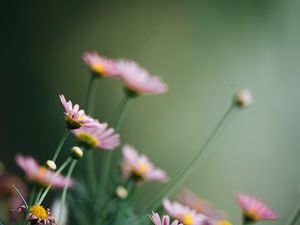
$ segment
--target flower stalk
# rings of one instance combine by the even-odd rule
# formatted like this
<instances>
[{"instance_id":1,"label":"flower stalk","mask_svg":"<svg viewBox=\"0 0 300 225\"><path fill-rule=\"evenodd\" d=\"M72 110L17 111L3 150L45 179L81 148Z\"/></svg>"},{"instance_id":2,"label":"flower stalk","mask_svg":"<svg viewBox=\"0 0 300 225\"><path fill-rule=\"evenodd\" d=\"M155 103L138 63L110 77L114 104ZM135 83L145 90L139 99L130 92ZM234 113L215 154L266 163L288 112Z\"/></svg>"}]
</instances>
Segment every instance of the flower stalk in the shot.
<instances>
[{"instance_id":1,"label":"flower stalk","mask_svg":"<svg viewBox=\"0 0 300 225\"><path fill-rule=\"evenodd\" d=\"M57 148L52 159L53 162L55 162L65 142L70 133L70 130L66 128L61 139Z\"/></svg>"},{"instance_id":2,"label":"flower stalk","mask_svg":"<svg viewBox=\"0 0 300 225\"><path fill-rule=\"evenodd\" d=\"M148 214L149 210L153 210L157 208L160 204L161 199L168 196L173 194L187 179L195 170L199 165L199 160L201 156L206 150L216 137L218 133L226 121L230 118L234 111L235 107L235 105L231 105L228 110L227 110L210 135L194 157L193 158L192 162L190 162L176 178L172 180L162 192L158 194L154 200L146 207L145 212Z\"/></svg>"},{"instance_id":3,"label":"flower stalk","mask_svg":"<svg viewBox=\"0 0 300 225\"><path fill-rule=\"evenodd\" d=\"M68 187L66 187L68 186L64 187L61 198L60 208L59 213L58 220L57 224L61 224L62 217L62 213L63 207L64 206L67 194ZM76 165L77 161L78 160L73 159L70 166L68 171L67 174L67 179L71 179L70 178Z\"/></svg>"}]
</instances>

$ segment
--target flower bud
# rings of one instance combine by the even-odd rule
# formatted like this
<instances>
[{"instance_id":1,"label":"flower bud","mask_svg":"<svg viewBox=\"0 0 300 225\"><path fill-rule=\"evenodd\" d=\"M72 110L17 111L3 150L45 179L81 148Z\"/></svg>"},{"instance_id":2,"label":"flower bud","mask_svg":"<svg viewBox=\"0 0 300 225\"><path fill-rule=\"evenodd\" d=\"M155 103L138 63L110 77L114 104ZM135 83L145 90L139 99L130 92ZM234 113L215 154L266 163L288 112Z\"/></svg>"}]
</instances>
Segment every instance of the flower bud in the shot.
<instances>
[{"instance_id":1,"label":"flower bud","mask_svg":"<svg viewBox=\"0 0 300 225\"><path fill-rule=\"evenodd\" d=\"M46 162L46 166L50 169L52 170L56 170L57 167L55 162L51 160L47 160Z\"/></svg>"},{"instance_id":2,"label":"flower bud","mask_svg":"<svg viewBox=\"0 0 300 225\"><path fill-rule=\"evenodd\" d=\"M234 98L234 103L239 106L241 107L245 107L249 106L252 102L253 101L253 97L251 91L250 91L247 89L242 89L238 91Z\"/></svg>"},{"instance_id":3,"label":"flower bud","mask_svg":"<svg viewBox=\"0 0 300 225\"><path fill-rule=\"evenodd\" d=\"M83 157L83 150L77 146L75 146L71 148L71 156L75 159L79 159Z\"/></svg>"},{"instance_id":4,"label":"flower bud","mask_svg":"<svg viewBox=\"0 0 300 225\"><path fill-rule=\"evenodd\" d=\"M120 199L124 199L127 198L128 194L128 193L127 189L122 186L118 186L115 190L115 192L116 196L120 198Z\"/></svg>"}]
</instances>

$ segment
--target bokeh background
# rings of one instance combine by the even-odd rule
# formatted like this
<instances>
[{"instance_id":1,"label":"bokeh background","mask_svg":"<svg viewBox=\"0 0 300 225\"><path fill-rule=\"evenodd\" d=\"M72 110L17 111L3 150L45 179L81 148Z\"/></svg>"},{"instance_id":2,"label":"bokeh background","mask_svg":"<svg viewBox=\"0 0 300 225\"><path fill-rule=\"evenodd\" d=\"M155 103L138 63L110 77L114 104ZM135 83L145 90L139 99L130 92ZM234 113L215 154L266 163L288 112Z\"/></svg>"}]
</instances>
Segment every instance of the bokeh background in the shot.
<instances>
[{"instance_id":1,"label":"bokeh background","mask_svg":"<svg viewBox=\"0 0 300 225\"><path fill-rule=\"evenodd\" d=\"M152 73L160 75L170 86L170 90L166 95L141 97L132 104L121 132L124 142L129 143L148 155L158 165L167 170L172 178L187 165L223 114L231 102L233 94L241 87L248 87L254 92L255 102L249 109L241 110L230 121L209 150L199 168L187 182L186 187L214 203L216 207L227 211L233 224L240 224L240 212L235 202L235 195L239 190L252 194L268 203L280 214L280 220L269 224L283 225L300 199L299 183L300 177L299 99L300 95L299 38L300 1L294 0L225 0L164 1L152 0L88 1L68 0L62 1L33 0L29 1L8 1L2 5L2 32L1 119L1 160L9 171L23 175L13 162L16 151L33 155L42 162L48 158L60 139L64 128L63 112L57 96L62 93L77 103L84 104L89 77L88 69L80 59L84 51L95 50L112 58L129 58L137 61ZM103 79L97 89L97 114L101 121L110 121L122 95L122 84L115 80ZM144 205L162 189L163 185L153 183L144 185L138 193L138 206Z\"/></svg>"}]
</instances>

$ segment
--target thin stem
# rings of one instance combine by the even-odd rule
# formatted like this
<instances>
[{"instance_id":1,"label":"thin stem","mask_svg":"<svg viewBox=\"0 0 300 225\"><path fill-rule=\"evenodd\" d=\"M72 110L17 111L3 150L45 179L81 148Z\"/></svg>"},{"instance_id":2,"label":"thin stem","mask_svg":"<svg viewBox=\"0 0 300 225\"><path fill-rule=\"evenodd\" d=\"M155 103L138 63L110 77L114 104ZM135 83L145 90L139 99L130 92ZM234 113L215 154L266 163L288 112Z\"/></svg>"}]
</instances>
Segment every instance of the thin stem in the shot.
<instances>
[{"instance_id":1,"label":"thin stem","mask_svg":"<svg viewBox=\"0 0 300 225\"><path fill-rule=\"evenodd\" d=\"M29 202L28 206L29 204L29 207L32 205L34 198L36 192L37 186L35 183L32 188L32 190L30 194Z\"/></svg>"},{"instance_id":2,"label":"thin stem","mask_svg":"<svg viewBox=\"0 0 300 225\"><path fill-rule=\"evenodd\" d=\"M26 208L28 209L28 205L22 194L20 192L13 184L12 187L14 190L19 196L23 202Z\"/></svg>"},{"instance_id":3,"label":"thin stem","mask_svg":"<svg viewBox=\"0 0 300 225\"><path fill-rule=\"evenodd\" d=\"M56 172L55 175L56 176L61 173L72 160L72 158L71 157L67 158L67 159ZM44 199L51 188L52 186L52 184L48 186L43 193L40 198L38 202L38 205L41 205Z\"/></svg>"},{"instance_id":4,"label":"thin stem","mask_svg":"<svg viewBox=\"0 0 300 225\"><path fill-rule=\"evenodd\" d=\"M95 193L96 185L96 176L95 169L94 156L93 151L92 153L90 149L90 154L87 155L86 166L89 185L91 187L92 193L93 194Z\"/></svg>"},{"instance_id":5,"label":"thin stem","mask_svg":"<svg viewBox=\"0 0 300 225\"><path fill-rule=\"evenodd\" d=\"M61 139L57 148L52 159L54 162L55 162L61 150L63 145L65 142L67 138L70 133L70 130L66 128Z\"/></svg>"},{"instance_id":6,"label":"thin stem","mask_svg":"<svg viewBox=\"0 0 300 225\"><path fill-rule=\"evenodd\" d=\"M66 187L68 186L64 187L61 198L60 207L59 213L58 222L57 224L61 224L62 214L63 207L65 203L68 187ZM70 179L71 176L75 166L77 162L77 160L73 160L71 164L67 173L66 179Z\"/></svg>"},{"instance_id":7,"label":"thin stem","mask_svg":"<svg viewBox=\"0 0 300 225\"><path fill-rule=\"evenodd\" d=\"M126 94L125 94L119 105L115 115L114 118L113 122L113 126L117 132L120 128L124 119L126 113L129 105L129 103L132 98L133 97L130 97Z\"/></svg>"},{"instance_id":8,"label":"thin stem","mask_svg":"<svg viewBox=\"0 0 300 225\"><path fill-rule=\"evenodd\" d=\"M97 83L96 81L98 78L99 77L93 74L92 73L91 78L89 84L87 93L86 108L88 114L92 116L94 113L94 107L96 92Z\"/></svg>"},{"instance_id":9,"label":"thin stem","mask_svg":"<svg viewBox=\"0 0 300 225\"><path fill-rule=\"evenodd\" d=\"M131 97L125 94L118 107L116 114L114 118L113 126L117 132L120 128L122 123L123 118L124 119ZM98 185L98 187L101 187L101 184L104 188L106 185L107 179L113 156L112 152L108 152L107 156L103 163L103 168Z\"/></svg>"},{"instance_id":10,"label":"thin stem","mask_svg":"<svg viewBox=\"0 0 300 225\"><path fill-rule=\"evenodd\" d=\"M195 156L192 160L175 179L172 180L162 192L158 194L154 200L147 206L145 211L147 212L150 210L157 208L160 203L161 200L164 196L168 196L173 194L187 179L195 170L199 165L199 161L200 157L205 151L208 147L213 141L217 135L217 134L224 123L234 111L235 108L233 104L225 113L212 132L208 138L199 150Z\"/></svg>"},{"instance_id":11,"label":"thin stem","mask_svg":"<svg viewBox=\"0 0 300 225\"><path fill-rule=\"evenodd\" d=\"M43 192L43 189L45 188L41 187L37 195L35 200L35 204L37 204L38 203L41 196Z\"/></svg>"},{"instance_id":12,"label":"thin stem","mask_svg":"<svg viewBox=\"0 0 300 225\"><path fill-rule=\"evenodd\" d=\"M286 225L295 225L300 217L300 201L299 201L296 207L286 223Z\"/></svg>"}]
</instances>

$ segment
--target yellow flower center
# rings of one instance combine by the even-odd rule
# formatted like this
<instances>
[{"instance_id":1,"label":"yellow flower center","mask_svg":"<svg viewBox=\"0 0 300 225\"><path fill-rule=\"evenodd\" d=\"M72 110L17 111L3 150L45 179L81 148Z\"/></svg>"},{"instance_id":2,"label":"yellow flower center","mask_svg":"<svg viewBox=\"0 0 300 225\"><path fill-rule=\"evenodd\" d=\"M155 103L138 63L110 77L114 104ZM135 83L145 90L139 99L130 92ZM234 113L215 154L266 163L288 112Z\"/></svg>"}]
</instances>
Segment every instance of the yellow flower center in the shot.
<instances>
[{"instance_id":1,"label":"yellow flower center","mask_svg":"<svg viewBox=\"0 0 300 225\"><path fill-rule=\"evenodd\" d=\"M83 121L85 119L84 116L81 116L77 118L77 121Z\"/></svg>"},{"instance_id":2,"label":"yellow flower center","mask_svg":"<svg viewBox=\"0 0 300 225\"><path fill-rule=\"evenodd\" d=\"M94 148L101 145L100 141L96 139L92 136L86 133L81 133L77 138L79 143L83 144L91 148Z\"/></svg>"},{"instance_id":3,"label":"yellow flower center","mask_svg":"<svg viewBox=\"0 0 300 225\"><path fill-rule=\"evenodd\" d=\"M145 163L141 165L140 166L138 170L138 171L140 174L144 174L148 169L149 168L148 164L145 164Z\"/></svg>"},{"instance_id":4,"label":"yellow flower center","mask_svg":"<svg viewBox=\"0 0 300 225\"><path fill-rule=\"evenodd\" d=\"M106 70L104 66L101 64L92 64L91 66L91 70L95 73L102 75L104 74Z\"/></svg>"},{"instance_id":5,"label":"yellow flower center","mask_svg":"<svg viewBox=\"0 0 300 225\"><path fill-rule=\"evenodd\" d=\"M44 166L40 166L38 170L38 174L42 176L46 174L48 171L48 169Z\"/></svg>"},{"instance_id":6,"label":"yellow flower center","mask_svg":"<svg viewBox=\"0 0 300 225\"><path fill-rule=\"evenodd\" d=\"M232 225L229 221L225 220L221 220L217 222L217 225Z\"/></svg>"},{"instance_id":7,"label":"yellow flower center","mask_svg":"<svg viewBox=\"0 0 300 225\"><path fill-rule=\"evenodd\" d=\"M245 216L251 218L252 220L257 221L260 219L260 214L258 213L256 208L254 207L253 207L250 209L246 212L245 211Z\"/></svg>"},{"instance_id":8,"label":"yellow flower center","mask_svg":"<svg viewBox=\"0 0 300 225\"><path fill-rule=\"evenodd\" d=\"M188 212L184 212L183 215L183 221L184 225L191 225L193 222L193 220L191 216Z\"/></svg>"},{"instance_id":9,"label":"yellow flower center","mask_svg":"<svg viewBox=\"0 0 300 225\"><path fill-rule=\"evenodd\" d=\"M80 117L76 120L73 119L70 115L66 114L65 113L66 117L66 122L69 129L77 129L81 127L81 125L80 121L81 121L85 118L81 117Z\"/></svg>"},{"instance_id":10,"label":"yellow flower center","mask_svg":"<svg viewBox=\"0 0 300 225\"><path fill-rule=\"evenodd\" d=\"M30 213L40 219L48 219L48 215L47 210L42 206L38 205L34 205L30 207Z\"/></svg>"}]
</instances>

